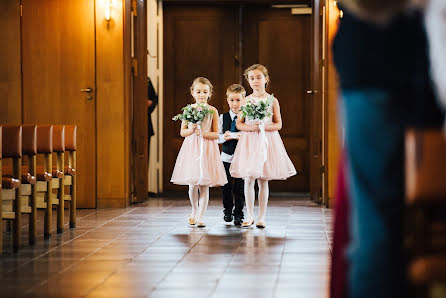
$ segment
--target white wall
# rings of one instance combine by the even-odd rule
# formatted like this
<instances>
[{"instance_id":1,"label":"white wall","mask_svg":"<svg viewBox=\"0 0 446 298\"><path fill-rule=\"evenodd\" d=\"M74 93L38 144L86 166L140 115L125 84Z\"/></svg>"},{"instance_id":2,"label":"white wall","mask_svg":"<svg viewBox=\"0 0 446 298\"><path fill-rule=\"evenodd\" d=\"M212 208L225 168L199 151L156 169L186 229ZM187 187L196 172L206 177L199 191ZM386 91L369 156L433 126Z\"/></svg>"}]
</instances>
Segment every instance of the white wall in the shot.
<instances>
[{"instance_id":1,"label":"white wall","mask_svg":"<svg viewBox=\"0 0 446 298\"><path fill-rule=\"evenodd\" d=\"M148 0L147 10L148 23L148 76L150 77L159 97L159 102L157 107L151 115L154 128L155 134L151 139L151 144L149 160L148 178L149 192L158 193L163 191L162 187L163 183L162 178L162 160L163 156L162 151L163 135L162 137L163 109L163 58L162 54L163 34L163 19L162 0Z\"/></svg>"}]
</instances>

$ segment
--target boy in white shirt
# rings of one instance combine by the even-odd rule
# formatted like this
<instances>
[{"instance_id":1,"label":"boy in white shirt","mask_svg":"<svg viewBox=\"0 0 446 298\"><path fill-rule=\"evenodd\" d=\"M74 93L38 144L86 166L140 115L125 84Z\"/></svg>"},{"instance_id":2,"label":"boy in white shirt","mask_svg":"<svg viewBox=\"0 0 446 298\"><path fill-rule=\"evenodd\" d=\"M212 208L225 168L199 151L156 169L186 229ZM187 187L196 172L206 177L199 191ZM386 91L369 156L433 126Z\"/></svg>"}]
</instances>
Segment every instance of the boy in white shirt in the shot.
<instances>
[{"instance_id":1,"label":"boy in white shirt","mask_svg":"<svg viewBox=\"0 0 446 298\"><path fill-rule=\"evenodd\" d=\"M220 115L220 119L219 138L218 143L222 144L222 151L221 156L226 172L228 183L222 187L224 214L224 220L227 222L231 222L234 218L234 225L241 225L244 217L243 210L245 198L244 195L244 181L240 178L234 178L230 176L229 169L232 161L232 157L236 147L240 135L239 131L236 127L236 119L245 98L246 92L243 86L239 84L233 84L228 88L226 93L227 97L227 101L230 109L229 111Z\"/></svg>"}]
</instances>

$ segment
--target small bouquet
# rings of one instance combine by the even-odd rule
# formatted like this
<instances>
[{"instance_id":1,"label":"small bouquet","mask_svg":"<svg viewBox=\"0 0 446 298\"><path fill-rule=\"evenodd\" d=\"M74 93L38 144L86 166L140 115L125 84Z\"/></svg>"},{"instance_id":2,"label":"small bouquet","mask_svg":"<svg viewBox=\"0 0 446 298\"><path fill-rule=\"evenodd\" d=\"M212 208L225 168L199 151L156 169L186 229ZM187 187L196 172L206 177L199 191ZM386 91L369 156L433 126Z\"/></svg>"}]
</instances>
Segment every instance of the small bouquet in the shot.
<instances>
[{"instance_id":1,"label":"small bouquet","mask_svg":"<svg viewBox=\"0 0 446 298\"><path fill-rule=\"evenodd\" d=\"M260 100L256 102L249 100L248 101L245 105L241 107L242 115L244 118L245 116L247 120L251 120L256 119L262 120L263 118L272 116L272 112L268 112L268 108L272 105L273 101L273 96L268 96L266 100Z\"/></svg>"},{"instance_id":2,"label":"small bouquet","mask_svg":"<svg viewBox=\"0 0 446 298\"><path fill-rule=\"evenodd\" d=\"M201 123L204 118L208 115L213 114L213 110L211 110L207 104L203 103L196 103L194 104L189 104L186 106L182 108L183 113L175 115L172 119L173 121L179 120L186 121L187 125L190 121L190 123Z\"/></svg>"}]
</instances>

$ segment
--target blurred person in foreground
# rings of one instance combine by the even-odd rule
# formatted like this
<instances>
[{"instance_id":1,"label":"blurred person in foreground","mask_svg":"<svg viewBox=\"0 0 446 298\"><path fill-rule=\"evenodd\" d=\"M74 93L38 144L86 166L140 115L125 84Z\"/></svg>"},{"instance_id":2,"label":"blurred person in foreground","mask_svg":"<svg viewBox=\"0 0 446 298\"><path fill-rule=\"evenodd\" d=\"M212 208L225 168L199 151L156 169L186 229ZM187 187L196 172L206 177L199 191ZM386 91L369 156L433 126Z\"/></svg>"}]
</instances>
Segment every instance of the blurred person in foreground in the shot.
<instances>
[{"instance_id":1,"label":"blurred person in foreground","mask_svg":"<svg viewBox=\"0 0 446 298\"><path fill-rule=\"evenodd\" d=\"M347 296L353 298L388 298L408 297L405 275L406 265L403 247L404 183L404 136L407 129L413 127L429 127L440 126L444 117L436 102L429 70L428 49L422 12L418 6L408 0L345 0L339 2L344 12L333 47L335 64L339 74L342 98L342 115L345 126L345 138L348 190L350 201L350 242L347 254L349 265L347 281Z\"/></svg>"}]
</instances>

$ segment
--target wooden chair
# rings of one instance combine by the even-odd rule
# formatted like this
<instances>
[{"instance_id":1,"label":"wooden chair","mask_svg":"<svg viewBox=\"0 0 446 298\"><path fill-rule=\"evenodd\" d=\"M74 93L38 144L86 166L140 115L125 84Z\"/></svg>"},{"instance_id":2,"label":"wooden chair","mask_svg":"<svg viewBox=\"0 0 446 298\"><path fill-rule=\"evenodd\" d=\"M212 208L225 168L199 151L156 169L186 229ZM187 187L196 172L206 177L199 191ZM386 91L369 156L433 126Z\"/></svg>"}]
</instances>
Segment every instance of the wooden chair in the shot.
<instances>
[{"instance_id":1,"label":"wooden chair","mask_svg":"<svg viewBox=\"0 0 446 298\"><path fill-rule=\"evenodd\" d=\"M44 238L47 239L51 237L52 213L52 204L53 200L52 195L52 186L51 182L52 178L52 172L53 132L53 125L37 125L37 152L39 155L43 155L43 165L39 165L37 168L37 192L36 196L37 200L37 208L45 208L44 231Z\"/></svg>"},{"instance_id":2,"label":"wooden chair","mask_svg":"<svg viewBox=\"0 0 446 298\"><path fill-rule=\"evenodd\" d=\"M446 282L446 243L445 239L446 227L446 218L436 217L436 212L443 207L446 211L446 183L444 179L444 172L446 168L446 133L441 130L431 130L409 131L406 136L406 203L410 216L409 238L411 259L409 266L409 276L413 283L418 285L416 296L422 297L426 295L427 287L434 282Z\"/></svg>"},{"instance_id":3,"label":"wooden chair","mask_svg":"<svg viewBox=\"0 0 446 298\"><path fill-rule=\"evenodd\" d=\"M3 203L2 198L2 183L0 183L0 255L2 255L3 247L3 236L2 238L3 232L3 224L2 207ZM2 181L2 126L0 126L0 181Z\"/></svg>"},{"instance_id":4,"label":"wooden chair","mask_svg":"<svg viewBox=\"0 0 446 298\"><path fill-rule=\"evenodd\" d=\"M64 186L68 186L69 190L68 194L64 195L64 201L70 201L70 228L76 228L76 160L77 138L77 126L73 125L65 125L65 152L67 155L67 165L65 166L64 177Z\"/></svg>"},{"instance_id":5,"label":"wooden chair","mask_svg":"<svg viewBox=\"0 0 446 298\"><path fill-rule=\"evenodd\" d=\"M22 125L22 160L25 164L21 166L21 180L20 178L21 186L21 213L29 214L29 242L31 245L35 243L36 237L37 210L36 205L36 165L37 143L37 125ZM13 176L12 169L6 168L2 176L10 179L14 178ZM12 205L8 207L12 210Z\"/></svg>"},{"instance_id":6,"label":"wooden chair","mask_svg":"<svg viewBox=\"0 0 446 298\"><path fill-rule=\"evenodd\" d=\"M53 163L53 173L52 171L53 178L51 183L53 190L57 189L57 194L56 198L53 198L53 205L57 205L57 232L61 234L64 230L64 187L63 183L64 179L64 164L65 142L65 125L53 125L53 154L55 153L56 156L55 163Z\"/></svg>"},{"instance_id":7,"label":"wooden chair","mask_svg":"<svg viewBox=\"0 0 446 298\"><path fill-rule=\"evenodd\" d=\"M32 125L22 125L22 155L27 157L27 166L22 167L22 180L21 179L22 187L22 213L29 213L29 244L32 245L35 243L37 235L37 212L36 189L36 166L37 144L37 125L30 124ZM27 173L25 178L23 173Z\"/></svg>"},{"instance_id":8,"label":"wooden chair","mask_svg":"<svg viewBox=\"0 0 446 298\"><path fill-rule=\"evenodd\" d=\"M13 224L13 248L15 252L20 248L21 225L21 189L20 185L21 173L22 143L22 127L19 125L8 125L2 127L2 159L12 159L12 178L2 177L2 219L11 220ZM8 204L8 201L12 201L12 211L5 210L4 206ZM2 164L2 168L5 168L5 164Z\"/></svg>"}]
</instances>

